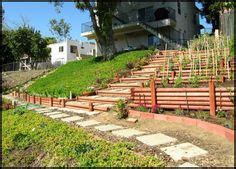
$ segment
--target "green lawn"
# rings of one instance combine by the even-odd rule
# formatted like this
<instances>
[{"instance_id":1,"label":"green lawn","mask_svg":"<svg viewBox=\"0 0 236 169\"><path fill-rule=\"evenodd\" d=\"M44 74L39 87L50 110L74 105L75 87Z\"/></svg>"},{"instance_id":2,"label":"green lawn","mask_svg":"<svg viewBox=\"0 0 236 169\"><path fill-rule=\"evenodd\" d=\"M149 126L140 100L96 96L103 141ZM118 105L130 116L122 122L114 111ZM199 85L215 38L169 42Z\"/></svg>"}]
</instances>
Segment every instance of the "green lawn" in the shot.
<instances>
[{"instance_id":1,"label":"green lawn","mask_svg":"<svg viewBox=\"0 0 236 169\"><path fill-rule=\"evenodd\" d=\"M115 57L110 61L103 62L98 60L94 58L90 58L79 61L70 62L65 65L60 67L54 72L43 78L38 79L36 82L27 89L30 94L39 95L48 95L56 97L69 96L69 93L71 90L74 95L79 95L90 86L96 84L97 82L101 85L107 84L109 79L112 79L117 72L126 69L126 64L129 62L135 62L152 52L149 50L143 50L141 51L133 51L120 54Z\"/></svg>"},{"instance_id":2,"label":"green lawn","mask_svg":"<svg viewBox=\"0 0 236 169\"><path fill-rule=\"evenodd\" d=\"M74 126L69 126L69 125L59 121L52 120L48 118L30 111L18 109L17 111L9 110L3 112L3 124L2 128L3 148L3 166L158 166L164 166L164 162L152 156L142 156L130 150L136 145L134 143L126 142L108 142L100 138L95 137L91 134L81 128Z\"/></svg>"}]
</instances>

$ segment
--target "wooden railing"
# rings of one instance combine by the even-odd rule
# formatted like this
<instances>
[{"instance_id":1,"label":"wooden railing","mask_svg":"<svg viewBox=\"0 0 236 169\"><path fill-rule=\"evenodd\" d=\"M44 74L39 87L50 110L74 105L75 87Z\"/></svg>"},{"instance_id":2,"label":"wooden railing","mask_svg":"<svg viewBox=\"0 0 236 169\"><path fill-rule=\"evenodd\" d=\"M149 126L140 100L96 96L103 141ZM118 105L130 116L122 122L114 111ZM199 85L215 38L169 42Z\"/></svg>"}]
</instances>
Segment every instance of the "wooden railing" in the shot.
<instances>
[{"instance_id":1,"label":"wooden railing","mask_svg":"<svg viewBox=\"0 0 236 169\"><path fill-rule=\"evenodd\" d=\"M209 82L208 87L200 88L157 88L155 84L155 80L152 79L150 83L150 88L131 88L131 98L134 102L129 105L132 107L143 106L151 108L155 106L166 109L175 109L200 110L210 110L210 115L215 116L218 109L219 110L230 111L234 109L234 100L233 102L234 94L234 87L225 88L221 87L222 88L216 88L213 81Z\"/></svg>"}]
</instances>

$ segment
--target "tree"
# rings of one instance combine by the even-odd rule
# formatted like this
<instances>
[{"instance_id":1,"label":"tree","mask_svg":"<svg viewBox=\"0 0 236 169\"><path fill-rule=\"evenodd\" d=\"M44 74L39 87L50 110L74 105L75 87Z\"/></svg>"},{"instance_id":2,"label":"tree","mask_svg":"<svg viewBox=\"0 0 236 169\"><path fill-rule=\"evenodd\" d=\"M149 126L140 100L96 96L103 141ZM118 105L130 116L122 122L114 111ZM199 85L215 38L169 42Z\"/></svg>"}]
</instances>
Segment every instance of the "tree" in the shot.
<instances>
[{"instance_id":1,"label":"tree","mask_svg":"<svg viewBox=\"0 0 236 169\"><path fill-rule=\"evenodd\" d=\"M91 19L93 26L94 32L96 36L96 41L100 47L104 60L110 60L116 51L115 45L114 42L114 35L112 27L112 21L114 14L116 10L117 2L115 1L106 1L98 0L95 2L88 2L90 1L78 2L76 3L76 7L82 11L87 10L89 11Z\"/></svg>"},{"instance_id":2,"label":"tree","mask_svg":"<svg viewBox=\"0 0 236 169\"><path fill-rule=\"evenodd\" d=\"M2 64L11 63L9 62L14 62L15 60L15 59L10 46L9 45L9 44L12 40L11 35L12 34L12 30L6 29L6 28L2 30L2 42L1 47L2 51L1 54L1 58Z\"/></svg>"},{"instance_id":3,"label":"tree","mask_svg":"<svg viewBox=\"0 0 236 169\"><path fill-rule=\"evenodd\" d=\"M76 7L80 10L85 11L85 10L89 11L95 35L96 35L96 41L100 48L104 60L110 60L116 51L114 40L114 35L112 27L112 20L116 11L117 3L116 1L107 1L97 0L96 2L84 1L79 1L75 2ZM57 0L54 4L54 6L62 7L62 3L61 2Z\"/></svg>"},{"instance_id":4,"label":"tree","mask_svg":"<svg viewBox=\"0 0 236 169\"><path fill-rule=\"evenodd\" d=\"M53 37L46 37L44 38L47 43L47 45L49 45L57 42L57 40Z\"/></svg>"},{"instance_id":5,"label":"tree","mask_svg":"<svg viewBox=\"0 0 236 169\"><path fill-rule=\"evenodd\" d=\"M206 20L207 22L212 24L212 32L216 31L215 30L215 29L219 29L219 18L220 12L224 10L225 9L229 9L235 6L235 3L228 0L229 1L222 1L206 0L197 0L202 4L203 8L201 12L201 15L206 17Z\"/></svg>"},{"instance_id":6,"label":"tree","mask_svg":"<svg viewBox=\"0 0 236 169\"><path fill-rule=\"evenodd\" d=\"M33 68L37 66L36 62L42 61L46 61L50 56L50 50L47 46L47 41L43 38L41 36L40 32L35 30L34 28L27 26L22 26L15 30L12 30L10 36L10 40L8 44L9 49L14 57L15 60L20 61L22 57L26 55L30 57L31 59L31 67Z\"/></svg>"},{"instance_id":7,"label":"tree","mask_svg":"<svg viewBox=\"0 0 236 169\"><path fill-rule=\"evenodd\" d=\"M70 24L67 23L63 20L65 19L60 19L60 21L55 20L57 19L52 19L51 21L50 19L50 23L49 21L51 27L50 30L53 35L55 35L58 40L59 41L67 39L67 38L70 39L70 31L71 27Z\"/></svg>"}]
</instances>

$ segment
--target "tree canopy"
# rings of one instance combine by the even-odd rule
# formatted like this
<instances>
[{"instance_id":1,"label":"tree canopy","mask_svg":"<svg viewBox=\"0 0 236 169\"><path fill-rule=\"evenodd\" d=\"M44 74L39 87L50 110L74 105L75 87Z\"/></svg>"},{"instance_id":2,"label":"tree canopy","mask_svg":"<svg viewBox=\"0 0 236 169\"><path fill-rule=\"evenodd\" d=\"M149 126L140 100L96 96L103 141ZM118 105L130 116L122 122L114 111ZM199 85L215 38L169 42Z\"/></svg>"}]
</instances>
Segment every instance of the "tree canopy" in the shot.
<instances>
[{"instance_id":1,"label":"tree canopy","mask_svg":"<svg viewBox=\"0 0 236 169\"><path fill-rule=\"evenodd\" d=\"M60 19L58 22L56 19L52 19L51 21L50 19L50 23L49 21L51 27L50 28L51 33L56 36L57 40L59 41L68 39L72 38L70 36L71 25L68 23L66 23L64 19Z\"/></svg>"},{"instance_id":2,"label":"tree canopy","mask_svg":"<svg viewBox=\"0 0 236 169\"><path fill-rule=\"evenodd\" d=\"M4 50L3 51L3 57L2 59L5 63L11 61L18 61L26 55L30 57L32 62L32 67L34 66L36 62L42 61L46 61L50 56L50 50L47 46L47 41L43 38L42 37L39 31L37 31L33 28L28 26L20 26L20 27L14 30L4 30L3 33L4 39L3 37L3 42L2 46Z\"/></svg>"}]
</instances>

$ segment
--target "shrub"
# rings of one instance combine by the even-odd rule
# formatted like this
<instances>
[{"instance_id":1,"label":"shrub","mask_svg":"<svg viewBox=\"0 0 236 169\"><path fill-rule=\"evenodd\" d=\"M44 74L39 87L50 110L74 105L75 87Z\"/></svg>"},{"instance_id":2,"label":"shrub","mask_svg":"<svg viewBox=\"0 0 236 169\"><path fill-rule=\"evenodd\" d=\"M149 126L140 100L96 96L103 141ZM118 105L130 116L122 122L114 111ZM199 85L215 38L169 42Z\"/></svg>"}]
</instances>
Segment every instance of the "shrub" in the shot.
<instances>
[{"instance_id":1,"label":"shrub","mask_svg":"<svg viewBox=\"0 0 236 169\"><path fill-rule=\"evenodd\" d=\"M126 68L128 69L132 69L136 66L135 65L133 62L129 62L126 64Z\"/></svg>"},{"instance_id":2,"label":"shrub","mask_svg":"<svg viewBox=\"0 0 236 169\"><path fill-rule=\"evenodd\" d=\"M144 106L140 106L136 107L137 112L138 111L145 112L150 112L149 108L148 108Z\"/></svg>"},{"instance_id":3,"label":"shrub","mask_svg":"<svg viewBox=\"0 0 236 169\"><path fill-rule=\"evenodd\" d=\"M168 77L164 78L163 77L161 83L164 88L168 86Z\"/></svg>"},{"instance_id":4,"label":"shrub","mask_svg":"<svg viewBox=\"0 0 236 169\"><path fill-rule=\"evenodd\" d=\"M175 113L177 115L184 115L185 114L183 109L179 109L181 108L177 109L176 108Z\"/></svg>"},{"instance_id":5,"label":"shrub","mask_svg":"<svg viewBox=\"0 0 236 169\"><path fill-rule=\"evenodd\" d=\"M210 116L209 112L207 111L200 111L196 112L196 117L199 119L204 119L205 120L209 118Z\"/></svg>"},{"instance_id":6,"label":"shrub","mask_svg":"<svg viewBox=\"0 0 236 169\"><path fill-rule=\"evenodd\" d=\"M226 112L225 112L221 110L220 110L218 111L217 112L217 116L218 118L222 118L226 117Z\"/></svg>"},{"instance_id":7,"label":"shrub","mask_svg":"<svg viewBox=\"0 0 236 169\"><path fill-rule=\"evenodd\" d=\"M194 76L190 78L189 81L190 86L195 88L199 87L199 80L198 76Z\"/></svg>"},{"instance_id":8,"label":"shrub","mask_svg":"<svg viewBox=\"0 0 236 169\"><path fill-rule=\"evenodd\" d=\"M15 108L13 112L13 114L24 115L22 114L26 113L27 110L25 106L19 106Z\"/></svg>"},{"instance_id":9,"label":"shrub","mask_svg":"<svg viewBox=\"0 0 236 169\"><path fill-rule=\"evenodd\" d=\"M157 48L155 46L150 46L149 45L148 50L151 50L153 51Z\"/></svg>"},{"instance_id":10,"label":"shrub","mask_svg":"<svg viewBox=\"0 0 236 169\"><path fill-rule=\"evenodd\" d=\"M118 119L126 118L128 115L128 114L125 101L121 99L116 103L116 110Z\"/></svg>"},{"instance_id":11,"label":"shrub","mask_svg":"<svg viewBox=\"0 0 236 169\"><path fill-rule=\"evenodd\" d=\"M182 79L183 78L179 77L178 78L174 80L174 86L175 88L179 88L182 87Z\"/></svg>"},{"instance_id":12,"label":"shrub","mask_svg":"<svg viewBox=\"0 0 236 169\"><path fill-rule=\"evenodd\" d=\"M150 87L150 80L148 80L148 81L144 83L144 87Z\"/></svg>"}]
</instances>

